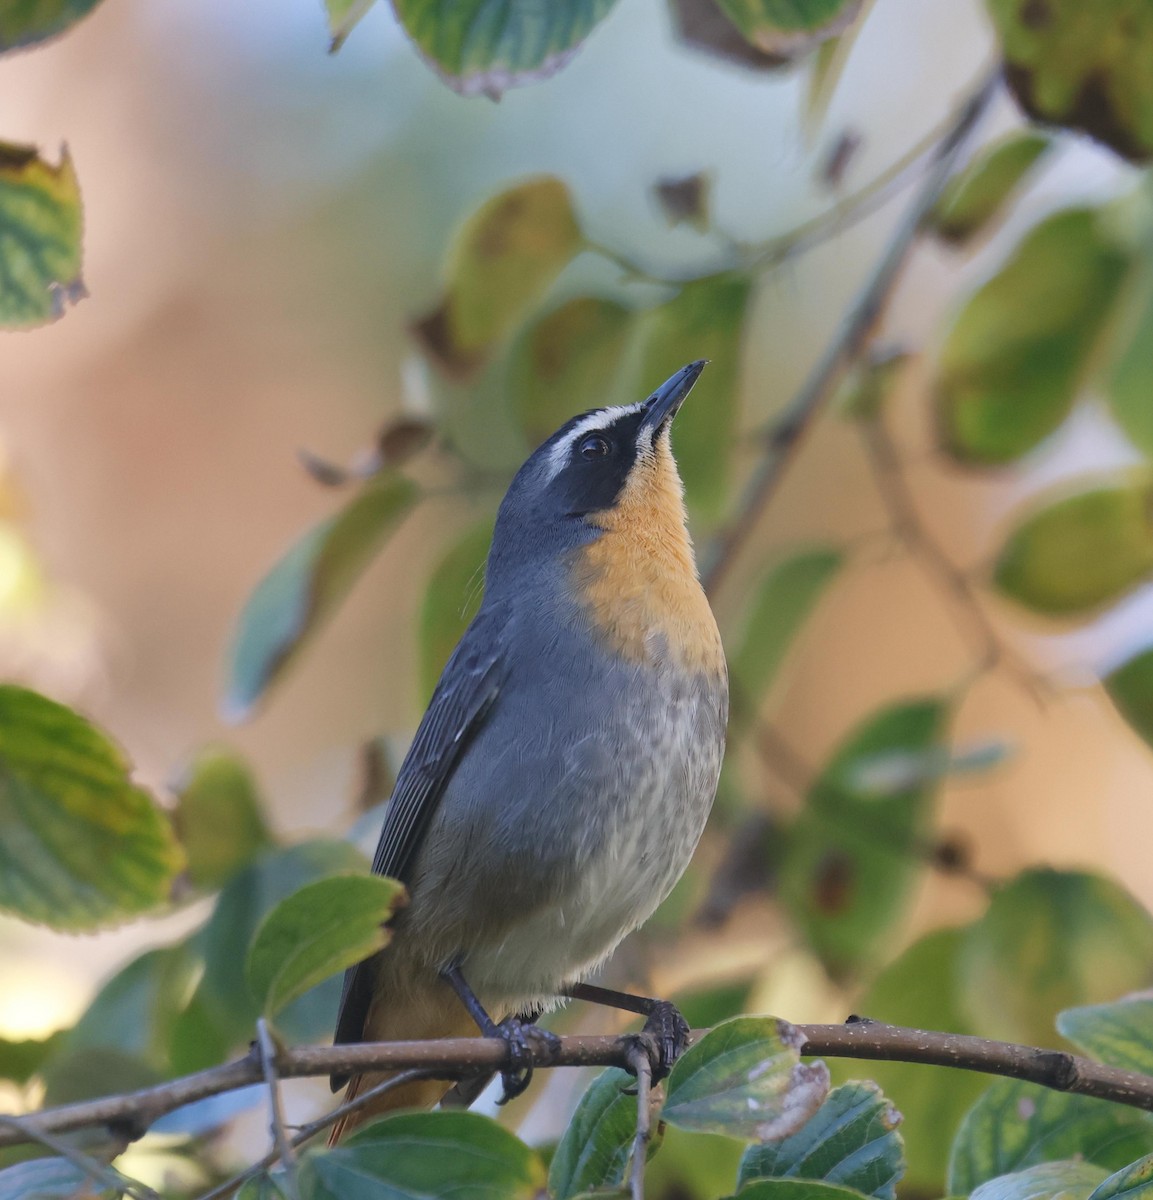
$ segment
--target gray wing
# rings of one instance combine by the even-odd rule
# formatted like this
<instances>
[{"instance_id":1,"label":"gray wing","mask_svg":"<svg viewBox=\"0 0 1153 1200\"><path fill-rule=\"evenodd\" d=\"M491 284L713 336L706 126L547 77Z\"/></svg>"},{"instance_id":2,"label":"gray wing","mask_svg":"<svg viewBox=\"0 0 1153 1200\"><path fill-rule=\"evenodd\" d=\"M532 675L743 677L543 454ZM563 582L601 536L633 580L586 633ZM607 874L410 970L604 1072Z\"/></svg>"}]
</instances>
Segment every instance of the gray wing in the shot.
<instances>
[{"instance_id":1,"label":"gray wing","mask_svg":"<svg viewBox=\"0 0 1153 1200\"><path fill-rule=\"evenodd\" d=\"M461 758L497 700L503 676L506 617L482 612L472 623L448 662L399 772L397 781L386 810L381 834L373 862L373 871L411 884L411 870L429 823ZM336 1044L361 1040L372 992L374 959L367 959L346 973L334 1040ZM333 1090L343 1085L344 1078L332 1077Z\"/></svg>"}]
</instances>

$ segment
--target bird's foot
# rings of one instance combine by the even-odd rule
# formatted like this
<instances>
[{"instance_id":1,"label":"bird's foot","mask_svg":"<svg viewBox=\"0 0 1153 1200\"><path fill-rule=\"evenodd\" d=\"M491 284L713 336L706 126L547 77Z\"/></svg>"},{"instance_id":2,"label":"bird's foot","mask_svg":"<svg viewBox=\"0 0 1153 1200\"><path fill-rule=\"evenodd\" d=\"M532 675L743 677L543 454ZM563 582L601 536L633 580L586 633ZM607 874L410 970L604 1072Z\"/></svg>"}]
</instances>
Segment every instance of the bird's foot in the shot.
<instances>
[{"instance_id":1,"label":"bird's foot","mask_svg":"<svg viewBox=\"0 0 1153 1200\"><path fill-rule=\"evenodd\" d=\"M510 1060L509 1065L501 1071L503 1093L498 1103L504 1105L524 1092L532 1080L535 1064L547 1061L558 1052L561 1043L556 1035L514 1015L507 1018L495 1027L494 1036L500 1037L507 1046Z\"/></svg>"},{"instance_id":2,"label":"bird's foot","mask_svg":"<svg viewBox=\"0 0 1153 1200\"><path fill-rule=\"evenodd\" d=\"M626 1040L640 1047L647 1055L651 1065L653 1083L659 1082L666 1077L677 1059L688 1046L689 1025L675 1005L668 1001L654 1000L640 1034L627 1035Z\"/></svg>"}]
</instances>

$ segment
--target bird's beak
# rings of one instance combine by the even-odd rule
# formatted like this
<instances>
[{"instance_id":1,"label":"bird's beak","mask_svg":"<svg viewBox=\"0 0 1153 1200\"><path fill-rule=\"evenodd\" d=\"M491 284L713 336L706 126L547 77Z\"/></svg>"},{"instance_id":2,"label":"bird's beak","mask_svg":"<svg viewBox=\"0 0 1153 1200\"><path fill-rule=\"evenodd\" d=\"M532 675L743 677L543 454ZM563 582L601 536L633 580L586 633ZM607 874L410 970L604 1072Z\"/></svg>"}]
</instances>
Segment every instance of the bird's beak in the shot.
<instances>
[{"instance_id":1,"label":"bird's beak","mask_svg":"<svg viewBox=\"0 0 1153 1200\"><path fill-rule=\"evenodd\" d=\"M685 398L692 389L708 360L697 360L680 369L646 400L646 410L640 431L649 433L652 439L672 421Z\"/></svg>"}]
</instances>

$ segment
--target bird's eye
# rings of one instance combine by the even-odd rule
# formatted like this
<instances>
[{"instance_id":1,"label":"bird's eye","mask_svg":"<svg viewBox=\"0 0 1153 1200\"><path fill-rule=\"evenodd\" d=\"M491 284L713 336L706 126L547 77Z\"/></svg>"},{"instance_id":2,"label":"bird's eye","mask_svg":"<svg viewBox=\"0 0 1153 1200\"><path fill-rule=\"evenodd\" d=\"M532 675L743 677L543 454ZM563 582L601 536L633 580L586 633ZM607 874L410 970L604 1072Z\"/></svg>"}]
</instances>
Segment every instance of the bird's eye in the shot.
<instances>
[{"instance_id":1,"label":"bird's eye","mask_svg":"<svg viewBox=\"0 0 1153 1200\"><path fill-rule=\"evenodd\" d=\"M583 439L579 445L579 451L583 458L590 460L610 455L612 448L610 442L600 434L591 434Z\"/></svg>"}]
</instances>

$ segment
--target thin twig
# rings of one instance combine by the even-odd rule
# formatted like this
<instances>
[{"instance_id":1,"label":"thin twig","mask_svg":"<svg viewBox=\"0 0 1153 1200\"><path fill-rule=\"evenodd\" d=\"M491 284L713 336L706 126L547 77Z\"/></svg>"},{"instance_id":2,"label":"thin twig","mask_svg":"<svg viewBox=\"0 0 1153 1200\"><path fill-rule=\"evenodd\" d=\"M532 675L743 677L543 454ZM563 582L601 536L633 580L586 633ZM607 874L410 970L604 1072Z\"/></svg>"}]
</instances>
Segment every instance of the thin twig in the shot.
<instances>
[{"instance_id":1,"label":"thin twig","mask_svg":"<svg viewBox=\"0 0 1153 1200\"><path fill-rule=\"evenodd\" d=\"M296 1183L296 1155L286 1132L278 1078L276 1068L277 1049L265 1019L260 1017L257 1022L257 1047L259 1052L263 1076L269 1093L270 1122L275 1155L286 1167L285 1187L290 1200L298 1200L299 1195Z\"/></svg>"},{"instance_id":2,"label":"thin twig","mask_svg":"<svg viewBox=\"0 0 1153 1200\"><path fill-rule=\"evenodd\" d=\"M652 1065L647 1051L640 1042L634 1041L628 1052L628 1068L636 1077L637 1117L629 1174L630 1200L645 1200L644 1193L645 1169L652 1128Z\"/></svg>"},{"instance_id":3,"label":"thin twig","mask_svg":"<svg viewBox=\"0 0 1153 1200\"><path fill-rule=\"evenodd\" d=\"M712 596L720 589L776 490L789 462L844 374L867 345L901 275L927 217L946 186L966 141L989 105L999 83L1000 69L989 74L961 109L957 117L934 151L931 168L890 240L887 249L803 387L774 422L766 437L766 452L747 487L735 519L715 541L702 575L706 589Z\"/></svg>"},{"instance_id":4,"label":"thin twig","mask_svg":"<svg viewBox=\"0 0 1153 1200\"><path fill-rule=\"evenodd\" d=\"M59 1138L30 1126L26 1120L12 1115L0 1114L0 1126L22 1134L20 1141L38 1143L58 1154L80 1170L88 1177L97 1181L105 1188L111 1188L119 1195L128 1195L141 1200L161 1200L156 1192L142 1183L132 1180L110 1167Z\"/></svg>"},{"instance_id":5,"label":"thin twig","mask_svg":"<svg viewBox=\"0 0 1153 1200\"><path fill-rule=\"evenodd\" d=\"M881 1059L948 1065L985 1073L1027 1079L1058 1090L1075 1092L1153 1111L1153 1077L1120 1070L1062 1052L966 1036L892 1026L878 1022L852 1022L845 1025L800 1025L796 1027L807 1040L806 1055ZM20 1118L19 1129L0 1129L0 1146L36 1141L40 1135L107 1125L137 1137L164 1114L199 1099L247 1086L263 1079L259 1057L251 1053L245 1058L136 1092L50 1109ZM509 1066L509 1049L502 1039L473 1037L436 1040L283 1048L277 1057L280 1079L420 1068L431 1077L449 1079ZM564 1066L627 1066L630 1039L588 1035L563 1037L535 1051L537 1068ZM697 1040L706 1032L698 1029L689 1040Z\"/></svg>"},{"instance_id":6,"label":"thin twig","mask_svg":"<svg viewBox=\"0 0 1153 1200\"><path fill-rule=\"evenodd\" d=\"M860 423L860 429L878 491L887 511L893 532L913 559L921 564L927 576L938 585L952 609L958 629L970 642L977 656L974 678L999 668L1016 680L1040 708L1055 694L1052 685L1013 648L1002 639L983 607L972 580L952 562L921 517L898 451L884 423L883 414Z\"/></svg>"},{"instance_id":7,"label":"thin twig","mask_svg":"<svg viewBox=\"0 0 1153 1200\"><path fill-rule=\"evenodd\" d=\"M366 1106L385 1093L413 1082L434 1077L427 1070L410 1070L399 1073L337 1107L317 1120L300 1127L290 1143L293 1151L324 1131L342 1117ZM281 1157L280 1150L275 1148L262 1159L203 1195L197 1200L225 1200L246 1183L274 1165Z\"/></svg>"}]
</instances>

